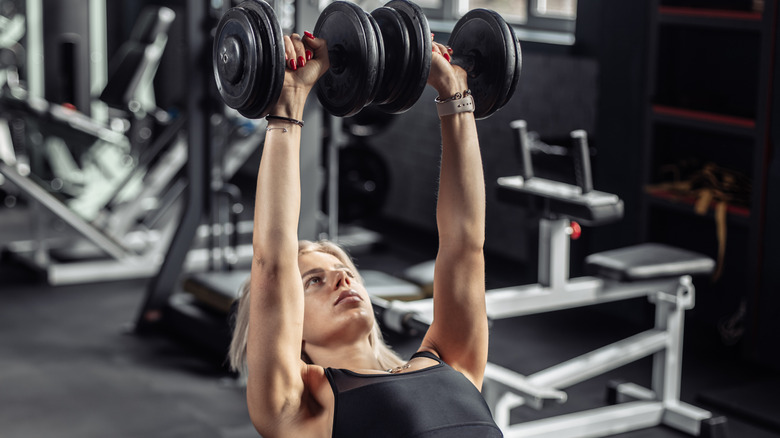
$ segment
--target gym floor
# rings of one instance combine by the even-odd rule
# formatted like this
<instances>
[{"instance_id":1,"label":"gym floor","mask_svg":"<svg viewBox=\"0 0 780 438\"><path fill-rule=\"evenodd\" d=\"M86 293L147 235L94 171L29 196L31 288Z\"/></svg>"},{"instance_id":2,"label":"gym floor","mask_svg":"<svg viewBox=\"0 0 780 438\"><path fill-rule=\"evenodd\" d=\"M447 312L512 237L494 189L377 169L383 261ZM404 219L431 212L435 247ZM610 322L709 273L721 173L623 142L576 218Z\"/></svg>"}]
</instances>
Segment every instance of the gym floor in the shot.
<instances>
[{"instance_id":1,"label":"gym floor","mask_svg":"<svg viewBox=\"0 0 780 438\"><path fill-rule=\"evenodd\" d=\"M258 436L249 422L243 390L221 364L192 346L164 334L133 335L132 324L144 296L147 280L131 280L106 283L51 287L6 255L0 261L0 432L4 438L55 437L144 437L233 438ZM644 303L637 301L620 308L605 305L495 321L492 329L490 361L508 368L528 374L648 328L652 321ZM695 327L687 327L683 371L682 400L727 416L729 437L780 438L780 426L778 422L780 375L751 367L734 350L704 339ZM355 256L361 269L378 269L395 275L408 266L435 255L430 239L376 225L386 238L383 244ZM648 358L569 388L568 403L539 412L519 408L514 415L517 422L605 405L606 381L619 378L649 386L650 362ZM488 288L510 284L515 269L499 260L488 259ZM17 233L18 209L0 210L0 244ZM662 426L619 435L623 437L682 437L686 435ZM391 336L388 341L403 355L410 355L420 340ZM627 308L636 310L631 318L624 316Z\"/></svg>"}]
</instances>

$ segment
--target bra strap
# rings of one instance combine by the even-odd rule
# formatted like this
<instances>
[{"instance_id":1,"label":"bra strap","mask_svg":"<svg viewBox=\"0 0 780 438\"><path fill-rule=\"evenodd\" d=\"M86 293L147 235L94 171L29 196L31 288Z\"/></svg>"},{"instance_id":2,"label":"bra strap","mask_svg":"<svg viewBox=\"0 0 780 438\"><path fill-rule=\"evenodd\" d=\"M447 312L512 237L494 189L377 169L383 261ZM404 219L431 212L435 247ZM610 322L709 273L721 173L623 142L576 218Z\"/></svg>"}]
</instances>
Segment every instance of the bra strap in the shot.
<instances>
[{"instance_id":1,"label":"bra strap","mask_svg":"<svg viewBox=\"0 0 780 438\"><path fill-rule=\"evenodd\" d=\"M422 357L431 359L435 360L440 363L442 363L442 360L435 354L429 351L418 351L412 355L410 360L418 357Z\"/></svg>"}]
</instances>

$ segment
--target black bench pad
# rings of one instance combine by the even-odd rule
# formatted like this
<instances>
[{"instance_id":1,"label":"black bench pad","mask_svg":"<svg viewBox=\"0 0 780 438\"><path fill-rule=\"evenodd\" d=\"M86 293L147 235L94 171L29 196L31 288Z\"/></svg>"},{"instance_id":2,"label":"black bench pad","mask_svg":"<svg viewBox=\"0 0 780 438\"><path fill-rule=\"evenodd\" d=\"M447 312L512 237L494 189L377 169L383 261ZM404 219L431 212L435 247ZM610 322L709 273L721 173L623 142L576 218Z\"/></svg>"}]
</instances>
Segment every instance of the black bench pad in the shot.
<instances>
[{"instance_id":1,"label":"black bench pad","mask_svg":"<svg viewBox=\"0 0 780 438\"><path fill-rule=\"evenodd\" d=\"M585 260L585 267L591 274L620 281L631 281L687 275L703 275L712 273L715 266L715 261L707 256L694 252L658 243L644 243L638 245L591 254Z\"/></svg>"},{"instance_id":2,"label":"black bench pad","mask_svg":"<svg viewBox=\"0 0 780 438\"><path fill-rule=\"evenodd\" d=\"M618 196L611 194L594 190L584 194L579 187L561 182L535 177L527 180L517 176L499 178L497 182L497 198L501 201L526 207L553 218L567 218L589 226L602 225L614 222L622 218L623 214L623 202Z\"/></svg>"}]
</instances>

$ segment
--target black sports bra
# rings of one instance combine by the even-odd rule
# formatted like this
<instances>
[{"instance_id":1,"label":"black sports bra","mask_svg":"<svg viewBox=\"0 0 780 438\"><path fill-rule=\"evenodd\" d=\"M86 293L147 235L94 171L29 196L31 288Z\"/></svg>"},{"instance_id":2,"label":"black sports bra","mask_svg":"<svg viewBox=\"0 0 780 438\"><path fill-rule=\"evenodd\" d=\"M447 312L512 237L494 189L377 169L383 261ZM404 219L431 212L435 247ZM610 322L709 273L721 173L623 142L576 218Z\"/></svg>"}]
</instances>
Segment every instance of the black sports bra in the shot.
<instances>
[{"instance_id":1,"label":"black sports bra","mask_svg":"<svg viewBox=\"0 0 780 438\"><path fill-rule=\"evenodd\" d=\"M499 438L503 436L493 419L485 400L475 386L461 373L453 369L431 352L417 352L411 358L424 357L436 360L438 364L424 369L398 374L362 374L342 369L326 368L325 371L334 394L335 405L332 438Z\"/></svg>"}]
</instances>

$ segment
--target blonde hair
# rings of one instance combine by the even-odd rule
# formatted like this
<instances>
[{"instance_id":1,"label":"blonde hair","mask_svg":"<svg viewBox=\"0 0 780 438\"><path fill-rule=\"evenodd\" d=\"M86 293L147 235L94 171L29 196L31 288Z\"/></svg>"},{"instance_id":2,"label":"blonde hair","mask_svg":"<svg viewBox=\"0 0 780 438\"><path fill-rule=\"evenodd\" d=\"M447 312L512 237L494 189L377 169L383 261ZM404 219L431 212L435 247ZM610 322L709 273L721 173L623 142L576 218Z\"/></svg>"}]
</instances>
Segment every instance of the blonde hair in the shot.
<instances>
[{"instance_id":1,"label":"blonde hair","mask_svg":"<svg viewBox=\"0 0 780 438\"><path fill-rule=\"evenodd\" d=\"M228 356L231 369L246 376L247 368L246 360L247 354L247 338L248 334L250 289L249 279L247 279L242 286L237 302L237 307L233 320L233 333ZM300 240L298 247L298 255L314 252L320 252L332 255L356 274L358 281L362 284L363 280L350 256L339 246L329 241L323 240L315 242L304 240ZM385 342L378 324L374 319L374 324L369 336L369 343L372 347L374 355L383 369L391 369L403 364L402 360ZM301 358L305 363L314 364L302 349Z\"/></svg>"}]
</instances>

